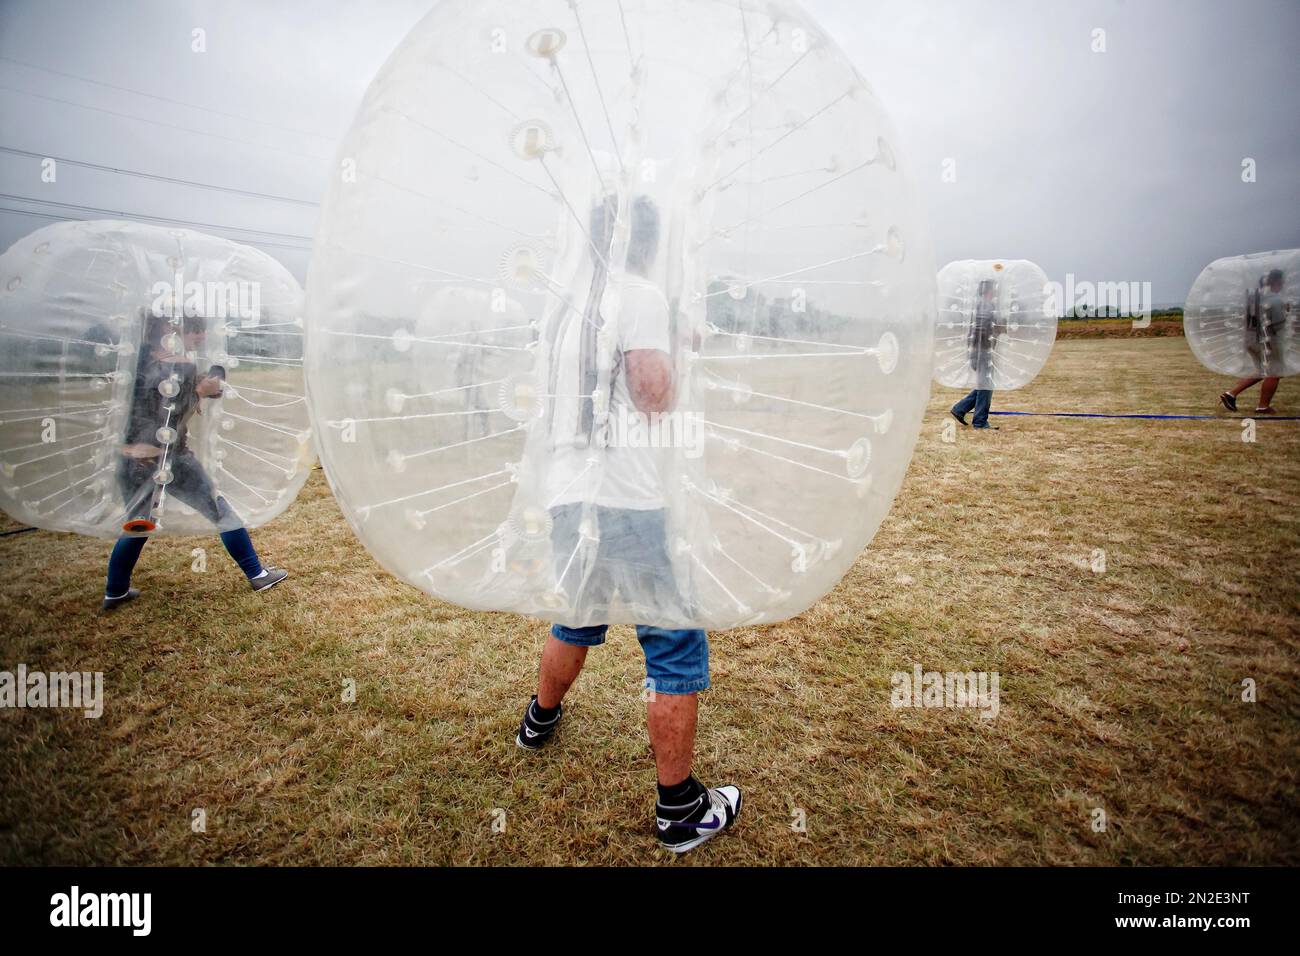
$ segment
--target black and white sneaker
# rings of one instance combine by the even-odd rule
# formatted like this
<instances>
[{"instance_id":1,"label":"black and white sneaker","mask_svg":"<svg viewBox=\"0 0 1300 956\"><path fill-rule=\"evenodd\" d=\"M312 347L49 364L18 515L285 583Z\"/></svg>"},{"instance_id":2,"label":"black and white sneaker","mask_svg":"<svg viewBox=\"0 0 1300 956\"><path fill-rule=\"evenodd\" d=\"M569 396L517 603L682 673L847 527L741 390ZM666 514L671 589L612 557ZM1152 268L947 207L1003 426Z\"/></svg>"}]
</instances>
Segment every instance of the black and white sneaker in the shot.
<instances>
[{"instance_id":1,"label":"black and white sneaker","mask_svg":"<svg viewBox=\"0 0 1300 956\"><path fill-rule=\"evenodd\" d=\"M656 807L656 835L664 848L678 854L687 852L730 827L738 817L742 804L742 795L740 789L730 785L708 790L698 783L698 794L683 805L672 806L657 802Z\"/></svg>"},{"instance_id":2,"label":"black and white sneaker","mask_svg":"<svg viewBox=\"0 0 1300 956\"><path fill-rule=\"evenodd\" d=\"M544 722L537 716L536 709L537 698L535 694L531 699L517 733L516 744L522 748L535 751L540 749L553 734L563 713L562 704L557 707L554 716Z\"/></svg>"}]
</instances>

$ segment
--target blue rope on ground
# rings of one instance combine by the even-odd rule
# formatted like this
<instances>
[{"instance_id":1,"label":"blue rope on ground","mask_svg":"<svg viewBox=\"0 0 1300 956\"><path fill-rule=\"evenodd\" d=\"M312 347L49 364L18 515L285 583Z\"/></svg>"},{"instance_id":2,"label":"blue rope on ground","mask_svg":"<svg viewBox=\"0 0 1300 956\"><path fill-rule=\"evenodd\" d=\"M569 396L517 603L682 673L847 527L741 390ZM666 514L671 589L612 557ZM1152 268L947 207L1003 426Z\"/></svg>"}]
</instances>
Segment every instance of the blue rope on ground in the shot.
<instances>
[{"instance_id":1,"label":"blue rope on ground","mask_svg":"<svg viewBox=\"0 0 1300 956\"><path fill-rule=\"evenodd\" d=\"M1035 417L1061 417L1160 420L1207 420L1240 421L1250 418L1257 422L1268 421L1300 421L1300 416L1261 415L1257 417L1247 415L1239 416L1204 415L1135 414L1085 413L1040 413L1017 411L990 411L992 415Z\"/></svg>"}]
</instances>

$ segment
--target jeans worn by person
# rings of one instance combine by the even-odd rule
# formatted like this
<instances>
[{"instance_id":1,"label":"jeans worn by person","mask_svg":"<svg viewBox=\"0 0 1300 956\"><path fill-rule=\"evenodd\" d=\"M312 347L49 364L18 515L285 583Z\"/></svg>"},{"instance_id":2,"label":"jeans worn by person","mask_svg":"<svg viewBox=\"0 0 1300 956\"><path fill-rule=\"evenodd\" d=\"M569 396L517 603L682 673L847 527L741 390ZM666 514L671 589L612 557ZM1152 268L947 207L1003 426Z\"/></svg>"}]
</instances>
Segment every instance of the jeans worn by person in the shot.
<instances>
[{"instance_id":1,"label":"jeans worn by person","mask_svg":"<svg viewBox=\"0 0 1300 956\"><path fill-rule=\"evenodd\" d=\"M240 517L215 490L209 477L192 451L185 449L176 452L168 462L174 478L167 486L167 493L193 508L214 524L227 551L250 581L261 575L264 569ZM123 456L119 461L117 479L130 518L151 518L153 477L159 466L159 459L134 459ZM148 539L147 535L127 535L120 538L111 553L105 592L107 598L118 599L129 591L132 572Z\"/></svg>"},{"instance_id":2,"label":"jeans worn by person","mask_svg":"<svg viewBox=\"0 0 1300 956\"><path fill-rule=\"evenodd\" d=\"M185 447L177 450L165 460L172 473L172 480L166 487L167 494L191 507L214 525L219 532L231 531L243 527L243 523L224 498L218 495L211 480L193 452ZM138 459L123 456L119 462L117 478L123 499L131 518L145 518L150 516L155 476L163 457Z\"/></svg>"},{"instance_id":3,"label":"jeans worn by person","mask_svg":"<svg viewBox=\"0 0 1300 956\"><path fill-rule=\"evenodd\" d=\"M952 407L953 413L963 416L973 410L972 426L976 428L988 428L988 419L993 391L992 389L978 389L972 391Z\"/></svg>"}]
</instances>

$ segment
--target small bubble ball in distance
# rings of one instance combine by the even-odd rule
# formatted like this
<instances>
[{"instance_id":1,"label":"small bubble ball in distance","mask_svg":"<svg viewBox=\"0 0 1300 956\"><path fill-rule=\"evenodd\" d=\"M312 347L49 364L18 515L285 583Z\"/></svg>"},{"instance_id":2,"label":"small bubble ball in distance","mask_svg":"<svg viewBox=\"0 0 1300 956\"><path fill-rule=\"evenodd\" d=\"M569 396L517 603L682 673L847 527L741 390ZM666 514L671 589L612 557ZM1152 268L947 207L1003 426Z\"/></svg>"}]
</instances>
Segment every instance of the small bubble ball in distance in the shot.
<instances>
[{"instance_id":1,"label":"small bubble ball in distance","mask_svg":"<svg viewBox=\"0 0 1300 956\"><path fill-rule=\"evenodd\" d=\"M1046 274L1036 264L1023 260L963 260L950 263L939 272L934 364L934 381L949 388L1011 390L1027 386L1044 367L1055 341L1059 309Z\"/></svg>"},{"instance_id":2,"label":"small bubble ball in distance","mask_svg":"<svg viewBox=\"0 0 1300 956\"><path fill-rule=\"evenodd\" d=\"M1293 249L1222 258L1208 265L1197 278L1186 300L1183 319L1185 338L1198 359L1210 371L1237 377L1291 376L1300 372L1300 250Z\"/></svg>"}]
</instances>

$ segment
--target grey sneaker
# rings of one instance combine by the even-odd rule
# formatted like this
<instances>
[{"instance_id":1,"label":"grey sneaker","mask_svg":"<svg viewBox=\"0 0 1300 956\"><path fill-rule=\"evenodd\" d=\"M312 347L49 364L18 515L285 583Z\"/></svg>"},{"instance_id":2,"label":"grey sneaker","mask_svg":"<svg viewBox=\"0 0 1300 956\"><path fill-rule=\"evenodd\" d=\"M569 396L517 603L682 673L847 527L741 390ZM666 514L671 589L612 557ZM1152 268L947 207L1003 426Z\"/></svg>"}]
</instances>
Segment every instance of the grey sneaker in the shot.
<instances>
[{"instance_id":1,"label":"grey sneaker","mask_svg":"<svg viewBox=\"0 0 1300 956\"><path fill-rule=\"evenodd\" d=\"M264 567L264 575L249 581L251 588L255 591L263 591L272 588L287 578L288 572L282 568Z\"/></svg>"},{"instance_id":2,"label":"grey sneaker","mask_svg":"<svg viewBox=\"0 0 1300 956\"><path fill-rule=\"evenodd\" d=\"M114 597L106 595L103 600L102 607L102 611L108 611L120 606L139 597L142 592L137 588L129 588L125 594Z\"/></svg>"}]
</instances>

